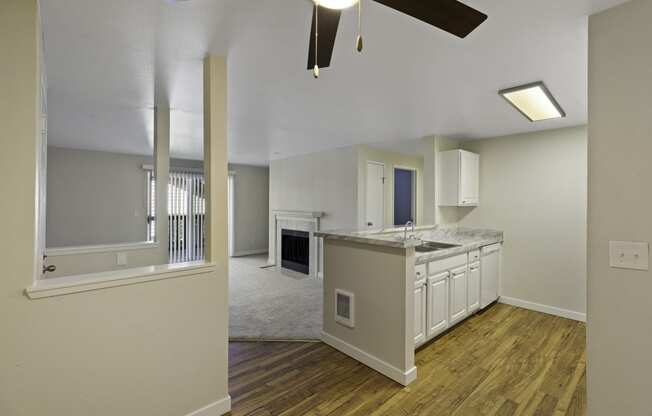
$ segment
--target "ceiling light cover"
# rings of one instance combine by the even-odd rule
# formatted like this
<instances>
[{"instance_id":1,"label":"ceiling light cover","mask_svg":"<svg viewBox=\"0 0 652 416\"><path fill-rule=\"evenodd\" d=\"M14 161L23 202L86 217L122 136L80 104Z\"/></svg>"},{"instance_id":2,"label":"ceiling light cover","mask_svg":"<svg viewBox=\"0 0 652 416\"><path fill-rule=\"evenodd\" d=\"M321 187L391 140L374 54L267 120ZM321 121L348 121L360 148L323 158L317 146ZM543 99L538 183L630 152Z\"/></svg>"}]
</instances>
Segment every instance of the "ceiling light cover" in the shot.
<instances>
[{"instance_id":1,"label":"ceiling light cover","mask_svg":"<svg viewBox=\"0 0 652 416\"><path fill-rule=\"evenodd\" d=\"M522 114L529 120L533 122L566 117L566 114L559 104L552 95L543 82L537 82L500 91L499 94L503 97Z\"/></svg>"},{"instance_id":2,"label":"ceiling light cover","mask_svg":"<svg viewBox=\"0 0 652 416\"><path fill-rule=\"evenodd\" d=\"M332 9L340 10L352 7L353 6L358 3L359 0L315 0L315 3L320 6Z\"/></svg>"}]
</instances>

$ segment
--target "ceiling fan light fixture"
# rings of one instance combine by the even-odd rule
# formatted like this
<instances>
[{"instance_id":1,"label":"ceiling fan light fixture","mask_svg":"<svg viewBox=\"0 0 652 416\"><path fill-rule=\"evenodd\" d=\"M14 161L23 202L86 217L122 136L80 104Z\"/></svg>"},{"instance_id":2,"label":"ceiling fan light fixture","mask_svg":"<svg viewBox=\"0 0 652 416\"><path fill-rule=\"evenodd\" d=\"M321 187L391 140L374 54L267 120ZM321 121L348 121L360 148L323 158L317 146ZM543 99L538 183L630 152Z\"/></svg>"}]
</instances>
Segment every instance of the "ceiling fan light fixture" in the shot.
<instances>
[{"instance_id":1,"label":"ceiling fan light fixture","mask_svg":"<svg viewBox=\"0 0 652 416\"><path fill-rule=\"evenodd\" d=\"M352 7L357 4L359 0L314 0L316 5L323 7L336 10L341 10L346 9Z\"/></svg>"}]
</instances>

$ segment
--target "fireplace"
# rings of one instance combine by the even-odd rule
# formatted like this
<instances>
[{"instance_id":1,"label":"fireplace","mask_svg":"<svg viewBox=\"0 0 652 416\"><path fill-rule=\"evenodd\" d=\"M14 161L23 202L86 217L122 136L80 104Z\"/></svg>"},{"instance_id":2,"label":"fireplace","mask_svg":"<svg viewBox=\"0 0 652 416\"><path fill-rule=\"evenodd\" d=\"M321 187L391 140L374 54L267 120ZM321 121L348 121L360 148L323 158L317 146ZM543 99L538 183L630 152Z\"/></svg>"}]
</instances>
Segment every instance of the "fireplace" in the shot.
<instances>
[{"instance_id":1,"label":"fireplace","mask_svg":"<svg viewBox=\"0 0 652 416\"><path fill-rule=\"evenodd\" d=\"M295 271L306 275L310 274L310 233L303 231L282 229L281 238L281 267L287 269Z\"/></svg>"}]
</instances>

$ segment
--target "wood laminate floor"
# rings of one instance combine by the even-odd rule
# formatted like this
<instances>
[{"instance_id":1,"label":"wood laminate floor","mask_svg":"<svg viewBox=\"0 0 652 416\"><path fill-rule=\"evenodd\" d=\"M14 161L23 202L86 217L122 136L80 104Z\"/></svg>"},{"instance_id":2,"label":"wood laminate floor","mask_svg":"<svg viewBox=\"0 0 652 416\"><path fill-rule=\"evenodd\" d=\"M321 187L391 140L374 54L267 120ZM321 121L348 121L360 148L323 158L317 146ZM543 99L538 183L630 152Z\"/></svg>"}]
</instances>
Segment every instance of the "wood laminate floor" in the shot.
<instances>
[{"instance_id":1,"label":"wood laminate floor","mask_svg":"<svg viewBox=\"0 0 652 416\"><path fill-rule=\"evenodd\" d=\"M230 388L233 415L443 415L502 415L586 415L585 358L585 324L505 305L498 304L483 314L471 318L440 338L420 349L416 356L418 379L408 387L403 387L323 343L245 343L235 342L230 344Z\"/></svg>"}]
</instances>

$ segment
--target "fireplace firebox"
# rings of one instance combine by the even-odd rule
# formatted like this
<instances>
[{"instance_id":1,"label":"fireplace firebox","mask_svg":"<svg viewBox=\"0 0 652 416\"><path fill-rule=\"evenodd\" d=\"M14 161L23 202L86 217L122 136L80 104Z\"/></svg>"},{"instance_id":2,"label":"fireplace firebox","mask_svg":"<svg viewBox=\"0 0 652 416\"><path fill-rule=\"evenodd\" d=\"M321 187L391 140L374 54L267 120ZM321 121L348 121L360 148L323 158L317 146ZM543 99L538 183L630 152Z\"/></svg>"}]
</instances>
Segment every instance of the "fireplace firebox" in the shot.
<instances>
[{"instance_id":1,"label":"fireplace firebox","mask_svg":"<svg viewBox=\"0 0 652 416\"><path fill-rule=\"evenodd\" d=\"M309 232L294 230L282 229L281 240L281 264L282 268L292 270L304 274L310 274L310 236Z\"/></svg>"}]
</instances>

